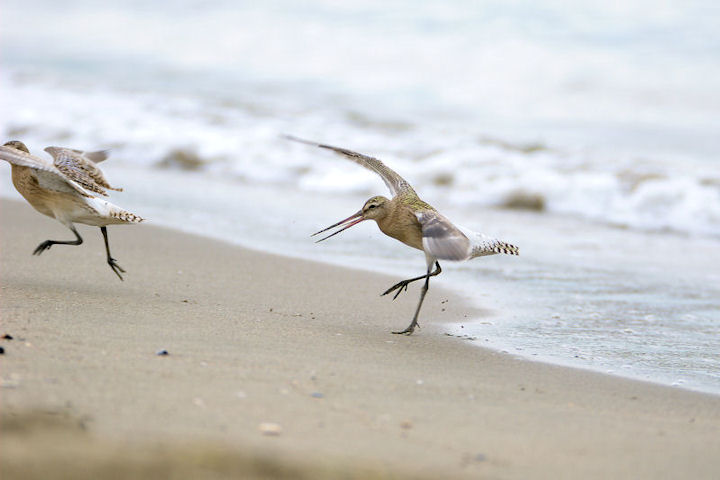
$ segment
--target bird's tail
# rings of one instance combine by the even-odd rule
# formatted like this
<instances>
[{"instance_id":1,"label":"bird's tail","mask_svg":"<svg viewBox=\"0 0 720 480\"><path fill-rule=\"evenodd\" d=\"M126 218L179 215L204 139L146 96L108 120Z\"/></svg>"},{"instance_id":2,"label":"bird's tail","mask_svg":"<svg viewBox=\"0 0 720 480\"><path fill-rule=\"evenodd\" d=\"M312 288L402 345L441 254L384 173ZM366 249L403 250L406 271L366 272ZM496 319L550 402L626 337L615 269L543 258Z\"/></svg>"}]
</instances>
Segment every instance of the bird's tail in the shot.
<instances>
[{"instance_id":1,"label":"bird's tail","mask_svg":"<svg viewBox=\"0 0 720 480\"><path fill-rule=\"evenodd\" d=\"M119 223L141 223L145 219L137 215L122 209L116 207L116 209L110 210L109 216L120 221Z\"/></svg>"},{"instance_id":2,"label":"bird's tail","mask_svg":"<svg viewBox=\"0 0 720 480\"><path fill-rule=\"evenodd\" d=\"M123 209L103 199L95 197L91 199L91 200L95 209L101 216L110 221L108 224L135 224L144 221L144 218L140 217L140 216Z\"/></svg>"},{"instance_id":3,"label":"bird's tail","mask_svg":"<svg viewBox=\"0 0 720 480\"><path fill-rule=\"evenodd\" d=\"M498 242L492 247L495 253L502 254L515 255L519 255L519 249L518 247L508 243L500 241L496 241Z\"/></svg>"},{"instance_id":4,"label":"bird's tail","mask_svg":"<svg viewBox=\"0 0 720 480\"><path fill-rule=\"evenodd\" d=\"M519 255L519 248L509 243L492 238L479 234L477 234L476 240L473 245L469 258L498 254Z\"/></svg>"},{"instance_id":5,"label":"bird's tail","mask_svg":"<svg viewBox=\"0 0 720 480\"><path fill-rule=\"evenodd\" d=\"M519 255L519 248L511 244L483 234L472 231L460 225L456 225L461 231L461 232L467 236L471 243L471 248L469 258L498 254Z\"/></svg>"}]
</instances>

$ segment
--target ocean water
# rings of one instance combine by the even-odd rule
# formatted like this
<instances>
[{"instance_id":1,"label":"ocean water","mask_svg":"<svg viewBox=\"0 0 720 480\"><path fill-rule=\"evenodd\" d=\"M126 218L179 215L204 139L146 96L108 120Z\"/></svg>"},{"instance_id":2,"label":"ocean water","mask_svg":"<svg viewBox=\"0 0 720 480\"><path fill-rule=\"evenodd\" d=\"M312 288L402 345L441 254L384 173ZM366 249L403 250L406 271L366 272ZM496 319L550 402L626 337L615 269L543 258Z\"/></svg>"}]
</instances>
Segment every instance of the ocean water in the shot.
<instances>
[{"instance_id":1,"label":"ocean water","mask_svg":"<svg viewBox=\"0 0 720 480\"><path fill-rule=\"evenodd\" d=\"M50 144L113 150L105 168L110 180L126 188L112 200L158 223L278 253L387 272L401 279L423 272L423 255L381 235L374 225L364 224L318 246L307 235L356 211L368 196L388 193L378 177L332 154L282 140L285 132L379 156L414 185L422 197L458 223L520 245L520 258L495 256L443 267L445 273L431 283L455 289L485 312L480 318L448 318L447 332L513 354L720 394L720 61L719 7L710 1L666 2L635 1L623 6L598 2L405 1L217 2L178 0L163 3L70 1L61 3L4 1L0 21L0 131L4 139L23 139L35 152ZM15 196L7 168L0 168L0 196ZM399 327L412 312L398 312ZM427 302L443 301L430 291Z\"/></svg>"}]
</instances>

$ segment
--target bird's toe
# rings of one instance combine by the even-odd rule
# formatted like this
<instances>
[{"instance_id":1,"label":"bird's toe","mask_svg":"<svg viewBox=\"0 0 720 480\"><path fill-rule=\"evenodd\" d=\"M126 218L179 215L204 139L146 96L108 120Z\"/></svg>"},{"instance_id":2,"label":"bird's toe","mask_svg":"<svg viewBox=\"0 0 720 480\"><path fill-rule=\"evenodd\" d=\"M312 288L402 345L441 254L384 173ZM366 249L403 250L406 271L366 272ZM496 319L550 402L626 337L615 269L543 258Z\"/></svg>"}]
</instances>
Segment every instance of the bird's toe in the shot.
<instances>
[{"instance_id":1,"label":"bird's toe","mask_svg":"<svg viewBox=\"0 0 720 480\"><path fill-rule=\"evenodd\" d=\"M33 252L33 255L38 255L42 254L45 250L49 250L52 245L52 243L48 242L44 242L39 245L36 248Z\"/></svg>"},{"instance_id":2,"label":"bird's toe","mask_svg":"<svg viewBox=\"0 0 720 480\"><path fill-rule=\"evenodd\" d=\"M125 270L118 264L117 264L115 259L111 258L109 258L107 263L111 268L116 275L118 276L121 281L125 281L124 280L122 276L120 272L125 273Z\"/></svg>"}]
</instances>

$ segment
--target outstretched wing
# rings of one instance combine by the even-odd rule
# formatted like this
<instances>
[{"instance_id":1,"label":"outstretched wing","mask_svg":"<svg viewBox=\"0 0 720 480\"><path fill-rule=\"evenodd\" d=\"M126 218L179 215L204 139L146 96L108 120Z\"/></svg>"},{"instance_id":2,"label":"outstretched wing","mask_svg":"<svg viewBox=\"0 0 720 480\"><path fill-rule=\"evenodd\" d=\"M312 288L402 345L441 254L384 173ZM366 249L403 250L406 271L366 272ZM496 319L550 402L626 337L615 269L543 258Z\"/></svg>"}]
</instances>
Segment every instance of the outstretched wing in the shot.
<instances>
[{"instance_id":1,"label":"outstretched wing","mask_svg":"<svg viewBox=\"0 0 720 480\"><path fill-rule=\"evenodd\" d=\"M415 193L408 182L378 159L356 152L347 149L324 144L321 144L288 135L284 138L325 149L331 150L348 158L354 162L378 174L384 181L393 196L405 193Z\"/></svg>"},{"instance_id":2,"label":"outstretched wing","mask_svg":"<svg viewBox=\"0 0 720 480\"><path fill-rule=\"evenodd\" d=\"M122 192L122 189L110 186L99 167L94 163L107 159L107 151L91 152L84 152L80 150L58 147L48 147L44 150L53 156L55 167L66 176L79 184L86 189L106 196L105 188Z\"/></svg>"},{"instance_id":3,"label":"outstretched wing","mask_svg":"<svg viewBox=\"0 0 720 480\"><path fill-rule=\"evenodd\" d=\"M0 145L0 158L18 166L28 167L45 171L56 172L54 165L47 160L33 155L13 147L4 145Z\"/></svg>"},{"instance_id":4,"label":"outstretched wing","mask_svg":"<svg viewBox=\"0 0 720 480\"><path fill-rule=\"evenodd\" d=\"M90 195L76 182L69 178L54 165L47 160L22 151L15 148L2 145L0 148L0 159L5 160L14 165L31 168L35 171L35 175L39 182L41 187L56 191L67 192L74 191L83 196L89 197Z\"/></svg>"},{"instance_id":5,"label":"outstretched wing","mask_svg":"<svg viewBox=\"0 0 720 480\"><path fill-rule=\"evenodd\" d=\"M468 237L446 218L435 210L424 210L420 212L416 212L416 216L422 227L422 241L424 250L435 258L439 259L459 261L468 259L470 257L471 245Z\"/></svg>"}]
</instances>

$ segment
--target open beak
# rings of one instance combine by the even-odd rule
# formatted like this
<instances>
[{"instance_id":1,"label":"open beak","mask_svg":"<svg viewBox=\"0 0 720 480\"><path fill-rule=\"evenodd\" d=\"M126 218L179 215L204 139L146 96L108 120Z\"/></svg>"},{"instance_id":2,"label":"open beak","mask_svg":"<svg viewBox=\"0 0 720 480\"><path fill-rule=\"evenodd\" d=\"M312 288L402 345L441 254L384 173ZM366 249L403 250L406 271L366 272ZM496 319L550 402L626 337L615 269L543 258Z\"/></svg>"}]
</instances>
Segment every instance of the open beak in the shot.
<instances>
[{"instance_id":1,"label":"open beak","mask_svg":"<svg viewBox=\"0 0 720 480\"><path fill-rule=\"evenodd\" d=\"M361 210L351 216L332 225L311 235L314 236L336 227L340 226L344 227L339 230L316 241L315 243L318 243L327 239L365 220L362 216L362 210Z\"/></svg>"}]
</instances>

